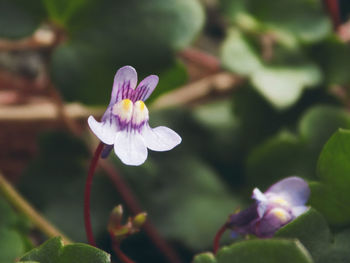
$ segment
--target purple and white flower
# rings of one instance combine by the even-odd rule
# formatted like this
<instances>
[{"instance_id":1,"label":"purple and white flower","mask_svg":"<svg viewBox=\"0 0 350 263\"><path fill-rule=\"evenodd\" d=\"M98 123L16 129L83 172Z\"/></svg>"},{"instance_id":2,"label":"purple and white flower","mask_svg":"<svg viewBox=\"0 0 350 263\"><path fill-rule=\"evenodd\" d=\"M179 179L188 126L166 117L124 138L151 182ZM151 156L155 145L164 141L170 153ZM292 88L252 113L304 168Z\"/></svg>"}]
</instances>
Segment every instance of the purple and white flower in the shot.
<instances>
[{"instance_id":1,"label":"purple and white flower","mask_svg":"<svg viewBox=\"0 0 350 263\"><path fill-rule=\"evenodd\" d=\"M257 187L253 191L252 198L256 200L256 203L247 209L235 214L231 215L228 222L228 226L232 228L236 234L253 234L259 237L271 237L280 228L308 210L308 206L305 206L310 194L310 190L307 183L302 178L296 177L288 177L274 184L263 194Z\"/></svg>"},{"instance_id":2,"label":"purple and white flower","mask_svg":"<svg viewBox=\"0 0 350 263\"><path fill-rule=\"evenodd\" d=\"M151 75L142 80L137 87L137 72L132 66L124 66L118 70L115 76L109 105L100 122L96 121L91 115L88 119L88 123L93 133L105 144L110 146L114 145L114 150L116 154L124 164L138 166L146 161L148 153L147 148L156 151L169 151L181 142L181 137L175 132L167 127L161 126L155 128L151 128L148 123L149 117L149 112L144 102L151 94L158 83L159 78L155 75Z\"/></svg>"}]
</instances>

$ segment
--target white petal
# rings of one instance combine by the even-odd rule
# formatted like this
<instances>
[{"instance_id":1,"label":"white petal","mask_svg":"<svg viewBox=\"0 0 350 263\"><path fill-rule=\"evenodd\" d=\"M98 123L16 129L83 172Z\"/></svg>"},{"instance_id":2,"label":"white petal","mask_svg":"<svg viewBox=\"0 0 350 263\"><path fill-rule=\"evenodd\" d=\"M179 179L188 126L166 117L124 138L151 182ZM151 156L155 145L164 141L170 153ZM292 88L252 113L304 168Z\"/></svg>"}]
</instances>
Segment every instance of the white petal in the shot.
<instances>
[{"instance_id":1,"label":"white petal","mask_svg":"<svg viewBox=\"0 0 350 263\"><path fill-rule=\"evenodd\" d=\"M260 218L264 215L267 209L267 207L268 201L266 197L258 188L254 188L252 198L256 200L257 202L257 211Z\"/></svg>"},{"instance_id":2,"label":"white petal","mask_svg":"<svg viewBox=\"0 0 350 263\"><path fill-rule=\"evenodd\" d=\"M104 143L110 145L112 145L114 142L117 130L117 127L115 123L109 121L101 122L97 122L94 118L93 116L89 116L88 121L89 126L93 133Z\"/></svg>"},{"instance_id":3,"label":"white petal","mask_svg":"<svg viewBox=\"0 0 350 263\"><path fill-rule=\"evenodd\" d=\"M150 125L145 125L144 129L142 131L142 135L144 139L145 143L147 147L148 148L154 151L166 151L170 150L176 146L181 143L181 138L177 133L170 129L166 127L162 126L157 127L153 129L148 126Z\"/></svg>"},{"instance_id":4,"label":"white petal","mask_svg":"<svg viewBox=\"0 0 350 263\"><path fill-rule=\"evenodd\" d=\"M139 133L135 132L119 131L121 132L117 132L114 143L114 150L116 154L121 160L124 164L137 166L143 164L147 158L147 149L145 145L144 141L142 137Z\"/></svg>"}]
</instances>

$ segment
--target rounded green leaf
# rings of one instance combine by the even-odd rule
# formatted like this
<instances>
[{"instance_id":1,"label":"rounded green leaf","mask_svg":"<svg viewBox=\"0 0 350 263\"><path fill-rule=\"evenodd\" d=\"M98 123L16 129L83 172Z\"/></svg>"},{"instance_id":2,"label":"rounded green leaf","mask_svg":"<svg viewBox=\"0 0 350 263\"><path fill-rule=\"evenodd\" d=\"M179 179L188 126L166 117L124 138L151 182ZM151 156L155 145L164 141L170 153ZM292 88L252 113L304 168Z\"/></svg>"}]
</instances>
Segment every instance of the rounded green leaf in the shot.
<instances>
[{"instance_id":1,"label":"rounded green leaf","mask_svg":"<svg viewBox=\"0 0 350 263\"><path fill-rule=\"evenodd\" d=\"M316 262L322 257L322 253L330 246L332 239L331 233L326 221L322 215L311 207L307 212L301 215L286 225L276 232L275 237L286 238L295 238L299 240L308 250Z\"/></svg>"},{"instance_id":2,"label":"rounded green leaf","mask_svg":"<svg viewBox=\"0 0 350 263\"><path fill-rule=\"evenodd\" d=\"M56 263L74 263L78 262L91 263L110 263L110 255L103 251L95 247L90 246L90 245L80 243L76 243L74 244L68 245L64 246L64 247Z\"/></svg>"},{"instance_id":3,"label":"rounded green leaf","mask_svg":"<svg viewBox=\"0 0 350 263\"><path fill-rule=\"evenodd\" d=\"M249 75L261 68L262 64L258 55L254 48L240 31L236 30L231 30L223 43L220 56L222 61L223 66L236 73L245 76Z\"/></svg>"},{"instance_id":4,"label":"rounded green leaf","mask_svg":"<svg viewBox=\"0 0 350 263\"><path fill-rule=\"evenodd\" d=\"M313 261L307 250L303 246L299 241L278 239L266 239L264 240L252 240L239 242L227 247L222 248L217 255L217 262L220 263L280 263L282 262L287 263L312 263Z\"/></svg>"},{"instance_id":5,"label":"rounded green leaf","mask_svg":"<svg viewBox=\"0 0 350 263\"><path fill-rule=\"evenodd\" d=\"M345 201L350 201L350 134L350 130L339 129L329 140L324 147L320 156L318 164L318 173L320 178L323 183L332 188L338 192L339 197Z\"/></svg>"},{"instance_id":6,"label":"rounded green leaf","mask_svg":"<svg viewBox=\"0 0 350 263\"><path fill-rule=\"evenodd\" d=\"M25 252L25 248L23 240L20 234L15 230L8 228L1 227L0 230L0 262L4 263L7 262L14 262L16 258L17 258L22 254Z\"/></svg>"},{"instance_id":7,"label":"rounded green leaf","mask_svg":"<svg viewBox=\"0 0 350 263\"><path fill-rule=\"evenodd\" d=\"M252 82L258 91L274 106L279 109L283 109L291 106L301 97L303 89L313 87L320 82L322 77L321 73L317 66L312 64L306 64L295 67L291 66L275 67L267 67L255 72L252 76Z\"/></svg>"},{"instance_id":8,"label":"rounded green leaf","mask_svg":"<svg viewBox=\"0 0 350 263\"><path fill-rule=\"evenodd\" d=\"M63 243L60 237L56 237L50 239L38 247L33 249L25 254L25 255L21 257L20 261L35 261L49 263L56 263L56 261L59 256L60 252L63 247Z\"/></svg>"}]
</instances>

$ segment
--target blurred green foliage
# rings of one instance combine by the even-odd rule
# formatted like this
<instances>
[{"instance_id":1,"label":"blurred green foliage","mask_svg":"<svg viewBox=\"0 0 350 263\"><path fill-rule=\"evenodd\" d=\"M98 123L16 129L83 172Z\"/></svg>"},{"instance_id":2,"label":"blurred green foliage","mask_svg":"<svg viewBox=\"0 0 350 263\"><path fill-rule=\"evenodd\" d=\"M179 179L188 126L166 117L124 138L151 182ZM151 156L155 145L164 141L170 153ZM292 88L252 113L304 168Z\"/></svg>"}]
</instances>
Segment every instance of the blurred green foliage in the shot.
<instances>
[{"instance_id":1,"label":"blurred green foliage","mask_svg":"<svg viewBox=\"0 0 350 263\"><path fill-rule=\"evenodd\" d=\"M188 79L188 66L177 58L177 52L187 47L202 33L201 41L213 37L222 67L244 79L231 96L186 108L150 111L150 126L166 125L177 131L183 139L182 144L170 152L164 153L150 152L147 162L142 167L126 167L112 154L110 160L130 186L151 220L164 237L175 247L185 261L193 259L195 263L253 262L296 262L335 263L348 262L350 213L349 206L350 115L348 111L350 78L350 47L332 32L331 24L322 7L321 0L266 0L222 0L217 2L218 10L214 9L219 19L211 19L213 10L196 0L72 0L0 0L0 38L18 39L29 36L44 23L60 29L65 40L54 48L47 59L52 80L67 101L79 101L86 104L107 105L114 75L119 67L127 64L136 67L140 79L150 74L159 74L159 85L150 99L150 103L159 96L184 84ZM75 241L84 242L83 215L83 198L84 184L90 155L84 140L58 131L40 135L38 154L23 174L19 183L19 190L41 213ZM311 189L310 210L278 231L273 239L265 240L251 239L223 247L215 257L211 252L199 253L210 249L215 232L236 209L249 206L252 187L265 188L278 180L291 175L300 176L308 180ZM0 199L0 263L12 262L32 247L27 237L32 226L11 208L4 200ZM22 262L110 262L107 254L86 245L76 244L64 246L58 238L50 240L22 257ZM92 208L92 220L99 247L112 253L106 228L109 214L115 205L123 202L113 186L100 170L93 183ZM138 262L164 262L163 257L143 232L124 241L122 248ZM209 28L219 28L218 32L210 32ZM334 95L334 87L338 87L338 96ZM226 237L224 244L233 243ZM216 27L210 27L209 23L217 23Z\"/></svg>"}]
</instances>

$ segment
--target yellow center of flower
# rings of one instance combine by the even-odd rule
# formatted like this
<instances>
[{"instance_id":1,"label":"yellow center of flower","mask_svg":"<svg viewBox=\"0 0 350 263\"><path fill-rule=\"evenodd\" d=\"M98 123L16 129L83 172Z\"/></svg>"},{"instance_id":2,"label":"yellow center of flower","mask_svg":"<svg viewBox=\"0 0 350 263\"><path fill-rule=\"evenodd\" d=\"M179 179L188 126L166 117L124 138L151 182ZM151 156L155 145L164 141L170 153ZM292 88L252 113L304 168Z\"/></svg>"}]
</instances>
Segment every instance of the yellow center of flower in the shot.
<instances>
[{"instance_id":1,"label":"yellow center of flower","mask_svg":"<svg viewBox=\"0 0 350 263\"><path fill-rule=\"evenodd\" d=\"M114 105L112 109L112 113L117 116L122 120L126 122L128 122L131 120L133 111L133 103L132 101L128 99L124 99L124 100L118 102Z\"/></svg>"},{"instance_id":2,"label":"yellow center of flower","mask_svg":"<svg viewBox=\"0 0 350 263\"><path fill-rule=\"evenodd\" d=\"M284 206L289 206L289 203L284 199L280 197L273 197L271 201L279 205Z\"/></svg>"},{"instance_id":3,"label":"yellow center of flower","mask_svg":"<svg viewBox=\"0 0 350 263\"><path fill-rule=\"evenodd\" d=\"M282 223L286 223L290 218L290 216L288 212L281 208L275 208L270 211L270 213L271 213L277 217Z\"/></svg>"},{"instance_id":4,"label":"yellow center of flower","mask_svg":"<svg viewBox=\"0 0 350 263\"><path fill-rule=\"evenodd\" d=\"M134 108L132 120L133 124L138 125L148 120L149 113L147 108L144 102L140 100L134 103Z\"/></svg>"},{"instance_id":5,"label":"yellow center of flower","mask_svg":"<svg viewBox=\"0 0 350 263\"><path fill-rule=\"evenodd\" d=\"M145 103L142 101L138 101L134 104L138 103L138 105L140 109L140 111L143 111L145 108Z\"/></svg>"},{"instance_id":6,"label":"yellow center of flower","mask_svg":"<svg viewBox=\"0 0 350 263\"><path fill-rule=\"evenodd\" d=\"M133 105L132 101L129 99L125 99L123 100L122 101L122 106L124 111L129 111L130 109Z\"/></svg>"}]
</instances>

